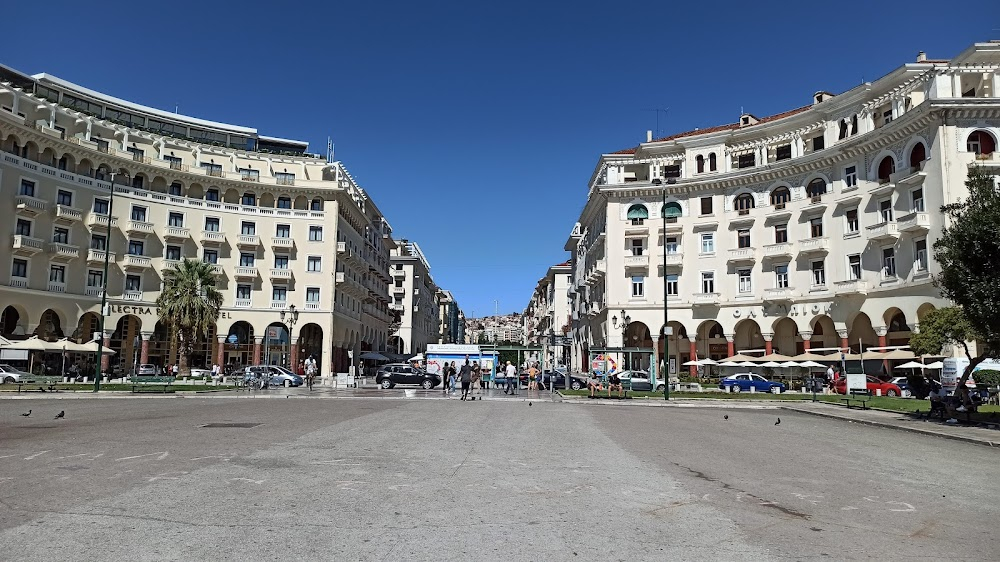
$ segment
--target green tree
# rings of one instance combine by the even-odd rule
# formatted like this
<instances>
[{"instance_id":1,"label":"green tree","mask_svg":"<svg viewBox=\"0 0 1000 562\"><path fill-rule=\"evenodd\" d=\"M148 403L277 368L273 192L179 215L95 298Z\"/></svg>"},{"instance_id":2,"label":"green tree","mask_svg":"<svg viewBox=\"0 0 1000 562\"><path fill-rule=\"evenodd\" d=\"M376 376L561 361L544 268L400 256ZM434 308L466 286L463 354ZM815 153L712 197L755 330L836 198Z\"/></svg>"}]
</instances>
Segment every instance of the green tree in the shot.
<instances>
[{"instance_id":1,"label":"green tree","mask_svg":"<svg viewBox=\"0 0 1000 562\"><path fill-rule=\"evenodd\" d=\"M935 355L940 353L946 345L958 345L963 349L967 358L971 361L973 360L967 342L976 340L977 337L965 316L962 309L958 307L947 307L931 311L921 319L919 333L913 334L910 339L910 347L917 355Z\"/></svg>"},{"instance_id":2,"label":"green tree","mask_svg":"<svg viewBox=\"0 0 1000 562\"><path fill-rule=\"evenodd\" d=\"M177 347L180 355L179 370L184 375L190 374L189 364L194 342L206 337L210 328L218 319L223 299L222 294L215 288L216 278L210 264L194 260L185 259L166 272L164 278L164 287L156 302L160 321L169 326L177 338Z\"/></svg>"},{"instance_id":3,"label":"green tree","mask_svg":"<svg viewBox=\"0 0 1000 562\"><path fill-rule=\"evenodd\" d=\"M992 353L1000 352L1000 234L1000 192L993 176L977 166L969 170L965 184L969 192L967 199L941 207L941 211L949 220L940 237L933 245L935 259L940 263L942 271L934 280L944 297L949 299L962 309L957 317L954 312L945 313L938 325L938 334L928 334L926 342L945 341L950 337L968 339L975 338L978 345L978 357L974 358L965 350L971 362L963 374L960 384L964 384L974 367ZM962 320L964 326L949 326L943 319ZM925 321L921 321L920 331L924 332Z\"/></svg>"}]
</instances>

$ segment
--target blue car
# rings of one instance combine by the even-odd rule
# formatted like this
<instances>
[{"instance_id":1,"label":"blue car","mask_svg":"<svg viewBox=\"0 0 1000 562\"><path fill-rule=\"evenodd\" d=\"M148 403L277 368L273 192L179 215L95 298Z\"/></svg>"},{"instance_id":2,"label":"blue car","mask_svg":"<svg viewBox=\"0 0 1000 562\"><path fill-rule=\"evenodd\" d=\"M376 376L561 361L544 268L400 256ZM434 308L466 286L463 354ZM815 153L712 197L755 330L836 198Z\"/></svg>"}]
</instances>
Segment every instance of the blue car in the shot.
<instances>
[{"instance_id":1,"label":"blue car","mask_svg":"<svg viewBox=\"0 0 1000 562\"><path fill-rule=\"evenodd\" d=\"M719 387L723 389L729 388L731 392L737 393L742 392L749 392L752 388L754 392L785 392L786 388L784 384L778 382L770 381L759 375L748 373L741 373L724 378L720 383Z\"/></svg>"}]
</instances>

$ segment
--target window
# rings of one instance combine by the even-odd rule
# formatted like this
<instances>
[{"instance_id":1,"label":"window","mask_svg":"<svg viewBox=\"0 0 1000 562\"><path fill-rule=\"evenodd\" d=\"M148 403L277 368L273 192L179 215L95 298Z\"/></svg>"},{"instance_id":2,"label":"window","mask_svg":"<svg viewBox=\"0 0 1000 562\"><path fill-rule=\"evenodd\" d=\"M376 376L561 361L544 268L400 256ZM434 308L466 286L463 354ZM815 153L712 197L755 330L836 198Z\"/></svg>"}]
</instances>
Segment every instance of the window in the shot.
<instances>
[{"instance_id":1,"label":"window","mask_svg":"<svg viewBox=\"0 0 1000 562\"><path fill-rule=\"evenodd\" d=\"M827 191L827 186L825 181L821 178L814 178L807 186L807 194L810 198L812 202L817 202L821 201L822 197Z\"/></svg>"},{"instance_id":2,"label":"window","mask_svg":"<svg viewBox=\"0 0 1000 562\"><path fill-rule=\"evenodd\" d=\"M896 277L895 255L893 247L887 247L882 249L882 278L892 278Z\"/></svg>"},{"instance_id":3,"label":"window","mask_svg":"<svg viewBox=\"0 0 1000 562\"><path fill-rule=\"evenodd\" d=\"M24 219L17 219L16 223L15 234L22 236L31 236L32 222L28 220Z\"/></svg>"},{"instance_id":4,"label":"window","mask_svg":"<svg viewBox=\"0 0 1000 562\"><path fill-rule=\"evenodd\" d=\"M205 200L208 201L218 202L220 200L220 196L219 189L211 188L206 191L205 196Z\"/></svg>"},{"instance_id":5,"label":"window","mask_svg":"<svg viewBox=\"0 0 1000 562\"><path fill-rule=\"evenodd\" d=\"M879 202L879 210L881 221L885 223L890 222L893 220L892 204L891 199L884 199Z\"/></svg>"},{"instance_id":6,"label":"window","mask_svg":"<svg viewBox=\"0 0 1000 562\"><path fill-rule=\"evenodd\" d=\"M104 251L107 249L107 239L105 235L92 234L90 248L95 250Z\"/></svg>"},{"instance_id":7,"label":"window","mask_svg":"<svg viewBox=\"0 0 1000 562\"><path fill-rule=\"evenodd\" d=\"M290 226L286 224L278 224L276 227L275 237L285 239L290 238Z\"/></svg>"},{"instance_id":8,"label":"window","mask_svg":"<svg viewBox=\"0 0 1000 562\"><path fill-rule=\"evenodd\" d=\"M735 205L736 209L740 215L747 215L754 206L754 199L752 194L745 193L738 196L735 200Z\"/></svg>"},{"instance_id":9,"label":"window","mask_svg":"<svg viewBox=\"0 0 1000 562\"><path fill-rule=\"evenodd\" d=\"M129 240L128 245L128 255L143 256L144 254L144 242L135 240Z\"/></svg>"},{"instance_id":10,"label":"window","mask_svg":"<svg viewBox=\"0 0 1000 562\"><path fill-rule=\"evenodd\" d=\"M184 227L184 218L183 214L175 212L170 212L168 215L168 226L177 227Z\"/></svg>"},{"instance_id":11,"label":"window","mask_svg":"<svg viewBox=\"0 0 1000 562\"><path fill-rule=\"evenodd\" d=\"M248 192L244 193L241 199L241 205L248 206L256 206L256 198L255 194Z\"/></svg>"},{"instance_id":12,"label":"window","mask_svg":"<svg viewBox=\"0 0 1000 562\"><path fill-rule=\"evenodd\" d=\"M291 201L289 197L278 197L276 207L280 209L291 209Z\"/></svg>"},{"instance_id":13,"label":"window","mask_svg":"<svg viewBox=\"0 0 1000 562\"><path fill-rule=\"evenodd\" d=\"M207 250L207 249L203 251L203 262L210 264L218 264L218 252L215 250Z\"/></svg>"},{"instance_id":14,"label":"window","mask_svg":"<svg viewBox=\"0 0 1000 562\"><path fill-rule=\"evenodd\" d=\"M629 207L626 218L630 220L632 225L642 225L644 220L648 218L648 210L645 205L635 204Z\"/></svg>"},{"instance_id":15,"label":"window","mask_svg":"<svg viewBox=\"0 0 1000 562\"><path fill-rule=\"evenodd\" d=\"M779 224L774 226L774 235L776 244L784 243L788 243L788 237L787 224Z\"/></svg>"},{"instance_id":16,"label":"window","mask_svg":"<svg viewBox=\"0 0 1000 562\"><path fill-rule=\"evenodd\" d=\"M677 254L679 251L679 245L677 237L666 237L665 242L666 254Z\"/></svg>"},{"instance_id":17,"label":"window","mask_svg":"<svg viewBox=\"0 0 1000 562\"><path fill-rule=\"evenodd\" d=\"M321 263L322 258L319 256L309 256L307 260L307 271L312 272L320 272L322 269Z\"/></svg>"},{"instance_id":18,"label":"window","mask_svg":"<svg viewBox=\"0 0 1000 562\"><path fill-rule=\"evenodd\" d=\"M859 232L859 212L857 208L850 209L845 212L846 228L846 232L849 234L855 234Z\"/></svg>"},{"instance_id":19,"label":"window","mask_svg":"<svg viewBox=\"0 0 1000 562\"><path fill-rule=\"evenodd\" d=\"M664 178L680 178L681 174L681 165L668 165L662 167L662 174Z\"/></svg>"},{"instance_id":20,"label":"window","mask_svg":"<svg viewBox=\"0 0 1000 562\"><path fill-rule=\"evenodd\" d=\"M635 256L639 256L643 255L643 241L640 239L631 239L631 255Z\"/></svg>"},{"instance_id":21,"label":"window","mask_svg":"<svg viewBox=\"0 0 1000 562\"><path fill-rule=\"evenodd\" d=\"M861 280L861 258L860 254L848 255L848 268L849 280Z\"/></svg>"},{"instance_id":22,"label":"window","mask_svg":"<svg viewBox=\"0 0 1000 562\"><path fill-rule=\"evenodd\" d=\"M705 160L703 155L697 155L696 158L696 167L697 173L704 173L705 169Z\"/></svg>"},{"instance_id":23,"label":"window","mask_svg":"<svg viewBox=\"0 0 1000 562\"><path fill-rule=\"evenodd\" d=\"M632 297L644 297L644 277L637 276L631 278L631 293Z\"/></svg>"},{"instance_id":24,"label":"window","mask_svg":"<svg viewBox=\"0 0 1000 562\"><path fill-rule=\"evenodd\" d=\"M738 156L737 162L740 169L744 168L753 167L755 166L755 153L751 152L751 153L742 154Z\"/></svg>"},{"instance_id":25,"label":"window","mask_svg":"<svg viewBox=\"0 0 1000 562\"><path fill-rule=\"evenodd\" d=\"M138 189L143 189L144 185L144 177L140 175L132 176L132 181L131 186Z\"/></svg>"},{"instance_id":26,"label":"window","mask_svg":"<svg viewBox=\"0 0 1000 562\"><path fill-rule=\"evenodd\" d=\"M668 202L662 207L661 212L665 222L671 223L675 223L682 214L682 209L679 203L675 202Z\"/></svg>"},{"instance_id":27,"label":"window","mask_svg":"<svg viewBox=\"0 0 1000 562\"><path fill-rule=\"evenodd\" d=\"M239 284L236 288L236 299L243 300L249 300L251 297L251 293L252 287L248 284Z\"/></svg>"},{"instance_id":28,"label":"window","mask_svg":"<svg viewBox=\"0 0 1000 562\"><path fill-rule=\"evenodd\" d=\"M205 222L205 231L214 232L219 232L220 228L220 219L217 217L206 217Z\"/></svg>"},{"instance_id":29,"label":"window","mask_svg":"<svg viewBox=\"0 0 1000 562\"><path fill-rule=\"evenodd\" d=\"M972 152L978 155L988 155L993 153L996 147L995 139L988 133L984 131L974 131L969 136L967 140L967 151Z\"/></svg>"},{"instance_id":30,"label":"window","mask_svg":"<svg viewBox=\"0 0 1000 562\"><path fill-rule=\"evenodd\" d=\"M748 293L752 292L751 269L742 269L738 271L739 287L739 293Z\"/></svg>"},{"instance_id":31,"label":"window","mask_svg":"<svg viewBox=\"0 0 1000 562\"><path fill-rule=\"evenodd\" d=\"M894 159L890 156L886 156L880 161L877 172L879 185L889 183L891 174L895 173L895 164Z\"/></svg>"},{"instance_id":32,"label":"window","mask_svg":"<svg viewBox=\"0 0 1000 562\"><path fill-rule=\"evenodd\" d=\"M850 133L852 136L857 134L858 132L858 122L859 122L857 114L856 114L852 116L851 121L851 131Z\"/></svg>"},{"instance_id":33,"label":"window","mask_svg":"<svg viewBox=\"0 0 1000 562\"><path fill-rule=\"evenodd\" d=\"M287 286L279 286L277 285L272 288L272 301L281 302L286 301L287 295Z\"/></svg>"},{"instance_id":34,"label":"window","mask_svg":"<svg viewBox=\"0 0 1000 562\"><path fill-rule=\"evenodd\" d=\"M178 261L181 259L181 248L178 246L166 246L165 253L165 260Z\"/></svg>"},{"instance_id":35,"label":"window","mask_svg":"<svg viewBox=\"0 0 1000 562\"><path fill-rule=\"evenodd\" d=\"M749 229L739 229L738 232L738 248L751 248L751 238Z\"/></svg>"},{"instance_id":36,"label":"window","mask_svg":"<svg viewBox=\"0 0 1000 562\"><path fill-rule=\"evenodd\" d=\"M57 192L57 204L65 206L72 206L73 196L72 192L60 189Z\"/></svg>"},{"instance_id":37,"label":"window","mask_svg":"<svg viewBox=\"0 0 1000 562\"><path fill-rule=\"evenodd\" d=\"M173 182L169 187L169 195L174 196L182 196L182 185L177 182Z\"/></svg>"},{"instance_id":38,"label":"window","mask_svg":"<svg viewBox=\"0 0 1000 562\"><path fill-rule=\"evenodd\" d=\"M141 291L141 277L137 275L127 275L125 281L125 291Z\"/></svg>"},{"instance_id":39,"label":"window","mask_svg":"<svg viewBox=\"0 0 1000 562\"><path fill-rule=\"evenodd\" d=\"M853 188L857 186L857 175L856 166L850 166L845 168L844 175L845 188Z\"/></svg>"},{"instance_id":40,"label":"window","mask_svg":"<svg viewBox=\"0 0 1000 562\"><path fill-rule=\"evenodd\" d=\"M306 303L318 303L320 300L320 288L316 287L308 287L306 290Z\"/></svg>"},{"instance_id":41,"label":"window","mask_svg":"<svg viewBox=\"0 0 1000 562\"><path fill-rule=\"evenodd\" d=\"M704 294L710 294L715 293L715 288L714 284L715 278L715 272L701 272L701 292Z\"/></svg>"},{"instance_id":42,"label":"window","mask_svg":"<svg viewBox=\"0 0 1000 562\"><path fill-rule=\"evenodd\" d=\"M786 187L778 187L771 192L770 197L770 203L777 209L784 209L786 204L791 198L790 190Z\"/></svg>"},{"instance_id":43,"label":"window","mask_svg":"<svg viewBox=\"0 0 1000 562\"><path fill-rule=\"evenodd\" d=\"M925 208L924 203L922 188L918 188L911 192L912 208L914 212L924 212Z\"/></svg>"},{"instance_id":44,"label":"window","mask_svg":"<svg viewBox=\"0 0 1000 562\"><path fill-rule=\"evenodd\" d=\"M19 195L34 197L35 195L35 182L26 179L22 179L21 182L18 194Z\"/></svg>"},{"instance_id":45,"label":"window","mask_svg":"<svg viewBox=\"0 0 1000 562\"><path fill-rule=\"evenodd\" d=\"M104 215L108 215L109 211L109 201L106 199L95 199L93 205L93 212L97 214Z\"/></svg>"},{"instance_id":46,"label":"window","mask_svg":"<svg viewBox=\"0 0 1000 562\"><path fill-rule=\"evenodd\" d=\"M276 172L274 174L276 181L276 185L294 185L295 175L294 173L290 173Z\"/></svg>"},{"instance_id":47,"label":"window","mask_svg":"<svg viewBox=\"0 0 1000 562\"><path fill-rule=\"evenodd\" d=\"M200 163L200 167L204 170L207 175L215 177L223 177L222 164L206 163Z\"/></svg>"},{"instance_id":48,"label":"window","mask_svg":"<svg viewBox=\"0 0 1000 562\"><path fill-rule=\"evenodd\" d=\"M671 295L674 296L678 295L678 274L670 274L666 276L666 289L667 295Z\"/></svg>"},{"instance_id":49,"label":"window","mask_svg":"<svg viewBox=\"0 0 1000 562\"><path fill-rule=\"evenodd\" d=\"M715 253L714 238L714 233L701 233L701 253L706 254Z\"/></svg>"},{"instance_id":50,"label":"window","mask_svg":"<svg viewBox=\"0 0 1000 562\"><path fill-rule=\"evenodd\" d=\"M788 271L788 264L782 265L776 265L774 269L775 273L775 288L788 288L789 284Z\"/></svg>"},{"instance_id":51,"label":"window","mask_svg":"<svg viewBox=\"0 0 1000 562\"><path fill-rule=\"evenodd\" d=\"M246 168L240 168L239 172L241 176L241 180L244 181L259 182L259 170L257 170Z\"/></svg>"},{"instance_id":52,"label":"window","mask_svg":"<svg viewBox=\"0 0 1000 562\"><path fill-rule=\"evenodd\" d=\"M256 235L255 226L255 222L249 221L241 221L241 235Z\"/></svg>"},{"instance_id":53,"label":"window","mask_svg":"<svg viewBox=\"0 0 1000 562\"><path fill-rule=\"evenodd\" d=\"M712 197L701 197L701 215L713 215L713 202Z\"/></svg>"},{"instance_id":54,"label":"window","mask_svg":"<svg viewBox=\"0 0 1000 562\"><path fill-rule=\"evenodd\" d=\"M274 259L274 269L288 269L289 261L289 257L286 255L276 255Z\"/></svg>"},{"instance_id":55,"label":"window","mask_svg":"<svg viewBox=\"0 0 1000 562\"><path fill-rule=\"evenodd\" d=\"M99 270L88 270L87 281L87 287L103 287L103 272Z\"/></svg>"},{"instance_id":56,"label":"window","mask_svg":"<svg viewBox=\"0 0 1000 562\"><path fill-rule=\"evenodd\" d=\"M309 226L309 241L323 241L323 230L321 226Z\"/></svg>"},{"instance_id":57,"label":"window","mask_svg":"<svg viewBox=\"0 0 1000 562\"><path fill-rule=\"evenodd\" d=\"M825 286L826 282L825 275L825 261L813 261L811 265L812 275L812 284L815 286Z\"/></svg>"},{"instance_id":58,"label":"window","mask_svg":"<svg viewBox=\"0 0 1000 562\"><path fill-rule=\"evenodd\" d=\"M60 227L55 227L53 234L53 243L69 244L69 229Z\"/></svg>"},{"instance_id":59,"label":"window","mask_svg":"<svg viewBox=\"0 0 1000 562\"><path fill-rule=\"evenodd\" d=\"M914 244L915 248L915 269L920 272L927 272L928 264L927 242L925 238L920 240L916 240Z\"/></svg>"},{"instance_id":60,"label":"window","mask_svg":"<svg viewBox=\"0 0 1000 562\"><path fill-rule=\"evenodd\" d=\"M846 119L842 119L839 124L838 140L842 140L848 137L848 125Z\"/></svg>"},{"instance_id":61,"label":"window","mask_svg":"<svg viewBox=\"0 0 1000 562\"><path fill-rule=\"evenodd\" d=\"M818 238L823 236L823 226L822 217L817 217L810 220L810 233L812 238Z\"/></svg>"},{"instance_id":62,"label":"window","mask_svg":"<svg viewBox=\"0 0 1000 562\"><path fill-rule=\"evenodd\" d=\"M892 113L891 109L886 111L882 112L883 124L887 124L891 122L893 120Z\"/></svg>"},{"instance_id":63,"label":"window","mask_svg":"<svg viewBox=\"0 0 1000 562\"><path fill-rule=\"evenodd\" d=\"M251 253L241 253L240 258L240 266L245 267L253 267L255 264L255 254Z\"/></svg>"},{"instance_id":64,"label":"window","mask_svg":"<svg viewBox=\"0 0 1000 562\"><path fill-rule=\"evenodd\" d=\"M790 143L785 145L781 145L776 148L776 160L779 161L787 159L790 159L792 155L791 151L791 147Z\"/></svg>"},{"instance_id":65,"label":"window","mask_svg":"<svg viewBox=\"0 0 1000 562\"><path fill-rule=\"evenodd\" d=\"M162 159L169 164L170 169L178 170L182 168L183 158L177 157L170 155L164 155Z\"/></svg>"},{"instance_id":66,"label":"window","mask_svg":"<svg viewBox=\"0 0 1000 562\"><path fill-rule=\"evenodd\" d=\"M812 147L813 151L817 151L825 149L825 141L823 135L812 138Z\"/></svg>"},{"instance_id":67,"label":"window","mask_svg":"<svg viewBox=\"0 0 1000 562\"><path fill-rule=\"evenodd\" d=\"M140 206L132 206L130 218L134 221L145 222L147 217L147 208Z\"/></svg>"},{"instance_id":68,"label":"window","mask_svg":"<svg viewBox=\"0 0 1000 562\"><path fill-rule=\"evenodd\" d=\"M13 259L12 264L11 277L26 278L27 276L27 261L20 259Z\"/></svg>"}]
</instances>

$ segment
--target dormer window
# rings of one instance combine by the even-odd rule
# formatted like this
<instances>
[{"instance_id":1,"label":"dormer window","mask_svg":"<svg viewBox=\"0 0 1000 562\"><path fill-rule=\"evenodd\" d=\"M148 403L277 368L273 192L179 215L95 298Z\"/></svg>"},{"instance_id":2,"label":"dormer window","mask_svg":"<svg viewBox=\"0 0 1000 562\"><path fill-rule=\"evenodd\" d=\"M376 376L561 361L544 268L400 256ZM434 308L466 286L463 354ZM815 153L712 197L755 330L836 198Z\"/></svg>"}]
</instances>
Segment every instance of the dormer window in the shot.
<instances>
[{"instance_id":1,"label":"dormer window","mask_svg":"<svg viewBox=\"0 0 1000 562\"><path fill-rule=\"evenodd\" d=\"M697 173L704 173L705 169L705 160L703 155L697 155L696 158L696 167Z\"/></svg>"},{"instance_id":2,"label":"dormer window","mask_svg":"<svg viewBox=\"0 0 1000 562\"><path fill-rule=\"evenodd\" d=\"M749 153L738 155L738 168L743 169L741 168L755 167L755 153L749 151Z\"/></svg>"},{"instance_id":3,"label":"dormer window","mask_svg":"<svg viewBox=\"0 0 1000 562\"><path fill-rule=\"evenodd\" d=\"M740 118L740 127L754 125L760 121L756 117L751 114L743 114Z\"/></svg>"}]
</instances>

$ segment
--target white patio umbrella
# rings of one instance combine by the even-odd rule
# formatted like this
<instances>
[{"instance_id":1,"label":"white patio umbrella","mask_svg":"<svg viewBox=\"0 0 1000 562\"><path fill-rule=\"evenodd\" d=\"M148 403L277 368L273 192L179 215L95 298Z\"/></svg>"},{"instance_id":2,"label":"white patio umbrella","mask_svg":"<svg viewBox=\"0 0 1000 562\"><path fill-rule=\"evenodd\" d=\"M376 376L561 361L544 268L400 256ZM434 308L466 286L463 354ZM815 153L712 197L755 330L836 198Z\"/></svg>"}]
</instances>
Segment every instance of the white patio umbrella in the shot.
<instances>
[{"instance_id":1,"label":"white patio umbrella","mask_svg":"<svg viewBox=\"0 0 1000 562\"><path fill-rule=\"evenodd\" d=\"M783 368L790 368L799 367L802 366L798 363L794 361L786 361L779 364Z\"/></svg>"},{"instance_id":2,"label":"white patio umbrella","mask_svg":"<svg viewBox=\"0 0 1000 562\"><path fill-rule=\"evenodd\" d=\"M700 366L704 364L699 360L692 360L681 364L683 365L681 366Z\"/></svg>"},{"instance_id":3,"label":"white patio umbrella","mask_svg":"<svg viewBox=\"0 0 1000 562\"><path fill-rule=\"evenodd\" d=\"M36 336L32 336L26 340L11 342L10 348L32 351L39 351L43 352L52 351L61 351L62 348L55 343L40 339ZM29 353L29 373L33 373L33 363L34 357L33 353Z\"/></svg>"},{"instance_id":4,"label":"white patio umbrella","mask_svg":"<svg viewBox=\"0 0 1000 562\"><path fill-rule=\"evenodd\" d=\"M901 369L923 369L927 367L925 364L914 361L910 361L897 366L894 368Z\"/></svg>"},{"instance_id":5,"label":"white patio umbrella","mask_svg":"<svg viewBox=\"0 0 1000 562\"><path fill-rule=\"evenodd\" d=\"M741 366L739 362L729 361L726 361L719 363L718 366L728 368L737 367Z\"/></svg>"},{"instance_id":6,"label":"white patio umbrella","mask_svg":"<svg viewBox=\"0 0 1000 562\"><path fill-rule=\"evenodd\" d=\"M938 370L943 368L943 362L939 361L936 361L926 365L925 366L926 369L933 369Z\"/></svg>"},{"instance_id":7,"label":"white patio umbrella","mask_svg":"<svg viewBox=\"0 0 1000 562\"><path fill-rule=\"evenodd\" d=\"M753 362L747 361L743 362L742 362L738 365L741 367L757 367L760 365L758 364Z\"/></svg>"},{"instance_id":8,"label":"white patio umbrella","mask_svg":"<svg viewBox=\"0 0 1000 562\"><path fill-rule=\"evenodd\" d=\"M82 353L93 353L97 352L99 344L97 340L92 340L84 344L76 344L80 347L79 351ZM108 347L101 344L102 355L113 355L117 353Z\"/></svg>"},{"instance_id":9,"label":"white patio umbrella","mask_svg":"<svg viewBox=\"0 0 1000 562\"><path fill-rule=\"evenodd\" d=\"M781 368L783 364L776 362L772 361L768 361L760 365L761 367L768 368Z\"/></svg>"},{"instance_id":10,"label":"white patio umbrella","mask_svg":"<svg viewBox=\"0 0 1000 562\"><path fill-rule=\"evenodd\" d=\"M810 368L823 368L827 366L814 361L807 361L799 364L801 365L799 366Z\"/></svg>"},{"instance_id":11,"label":"white patio umbrella","mask_svg":"<svg viewBox=\"0 0 1000 562\"><path fill-rule=\"evenodd\" d=\"M702 365L716 365L719 363L718 362L710 358L700 359Z\"/></svg>"}]
</instances>

